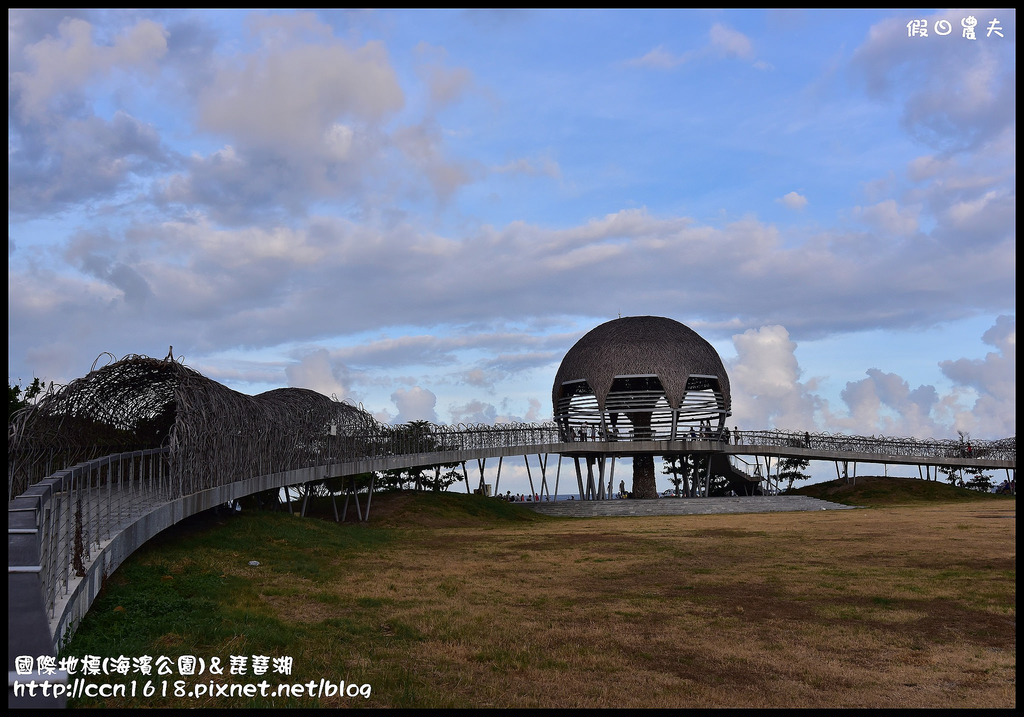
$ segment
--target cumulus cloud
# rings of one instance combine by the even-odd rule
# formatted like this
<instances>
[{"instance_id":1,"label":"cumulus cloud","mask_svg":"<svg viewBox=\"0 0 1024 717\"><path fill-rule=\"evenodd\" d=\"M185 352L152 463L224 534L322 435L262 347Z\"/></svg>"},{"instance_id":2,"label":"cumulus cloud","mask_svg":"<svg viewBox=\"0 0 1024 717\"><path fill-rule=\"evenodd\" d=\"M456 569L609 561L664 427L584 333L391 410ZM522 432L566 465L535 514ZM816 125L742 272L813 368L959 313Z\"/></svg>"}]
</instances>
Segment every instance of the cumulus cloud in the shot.
<instances>
[{"instance_id":1,"label":"cumulus cloud","mask_svg":"<svg viewBox=\"0 0 1024 717\"><path fill-rule=\"evenodd\" d=\"M708 33L708 42L700 48L677 54L660 45L652 49L640 57L628 60L623 64L628 67L669 70L699 59L720 57L750 60L754 58L753 42L744 34L722 23L714 23ZM755 67L761 70L771 69L771 64L757 60Z\"/></svg>"},{"instance_id":2,"label":"cumulus cloud","mask_svg":"<svg viewBox=\"0 0 1024 717\"><path fill-rule=\"evenodd\" d=\"M349 383L350 379L344 366L332 361L329 352L325 349L318 349L305 355L297 362L286 367L285 372L289 385L298 388L307 388L341 400L352 400Z\"/></svg>"},{"instance_id":3,"label":"cumulus cloud","mask_svg":"<svg viewBox=\"0 0 1024 717\"><path fill-rule=\"evenodd\" d=\"M749 38L742 33L720 23L715 23L709 31L711 46L728 57L736 57L742 59L750 59L754 55L753 45Z\"/></svg>"},{"instance_id":4,"label":"cumulus cloud","mask_svg":"<svg viewBox=\"0 0 1024 717\"><path fill-rule=\"evenodd\" d=\"M93 78L107 74L116 69L132 72L152 70L155 64L167 51L167 33L163 27L149 20L142 20L121 32L110 45L95 42L93 25L84 19L71 17L61 21L55 37L51 35L20 48L28 67L10 74L10 90L15 94L17 115L23 122L44 120L51 111L50 104L63 93L79 91Z\"/></svg>"},{"instance_id":5,"label":"cumulus cloud","mask_svg":"<svg viewBox=\"0 0 1024 717\"><path fill-rule=\"evenodd\" d=\"M944 361L939 364L943 373L957 385L970 389L976 398L973 403L956 412L956 425L958 429L994 437L1001 437L1015 434L1015 316L1002 315L982 337L985 343L997 348L981 359L971 359L963 358Z\"/></svg>"},{"instance_id":6,"label":"cumulus cloud","mask_svg":"<svg viewBox=\"0 0 1024 717\"><path fill-rule=\"evenodd\" d=\"M800 210L806 207L808 203L808 199L795 191L791 191L782 197L776 200L791 209Z\"/></svg>"},{"instance_id":7,"label":"cumulus cloud","mask_svg":"<svg viewBox=\"0 0 1024 717\"><path fill-rule=\"evenodd\" d=\"M497 410L494 405L476 400L462 404L452 404L449 409L452 424L479 424L494 425L497 414Z\"/></svg>"},{"instance_id":8,"label":"cumulus cloud","mask_svg":"<svg viewBox=\"0 0 1024 717\"><path fill-rule=\"evenodd\" d=\"M417 386L408 389L398 388L391 396L391 400L398 409L398 413L392 420L394 424L399 424L417 420L424 420L434 423L438 423L438 418L435 409L437 402L437 396L430 390Z\"/></svg>"},{"instance_id":9,"label":"cumulus cloud","mask_svg":"<svg viewBox=\"0 0 1024 717\"><path fill-rule=\"evenodd\" d=\"M694 55L690 54L677 55L667 50L661 44L638 58L627 60L624 64L630 67L660 69L671 69L688 61Z\"/></svg>"},{"instance_id":10,"label":"cumulus cloud","mask_svg":"<svg viewBox=\"0 0 1024 717\"><path fill-rule=\"evenodd\" d=\"M832 417L835 424L844 429L858 434L909 435L921 437L929 437L941 434L931 415L939 400L936 389L929 385L922 385L912 389L907 381L898 375L873 368L867 371L868 378L847 384L840 396L850 412L846 417Z\"/></svg>"},{"instance_id":11,"label":"cumulus cloud","mask_svg":"<svg viewBox=\"0 0 1024 717\"><path fill-rule=\"evenodd\" d=\"M480 172L475 164L452 159L434 112L456 101L473 83L467 70L444 65L442 49L423 49L419 75L430 99L424 116L396 123L395 116L406 106L406 93L382 43L373 40L358 46L334 35L333 30L310 14L261 17L252 24L257 47L218 59L194 93L200 128L225 139L222 149L195 153L184 162L184 170L164 179L156 189L157 198L172 205L204 207L216 221L238 224L254 221L291 221L318 201L343 198L359 211L376 211L382 198L421 198L425 193L446 202Z\"/></svg>"},{"instance_id":12,"label":"cumulus cloud","mask_svg":"<svg viewBox=\"0 0 1024 717\"><path fill-rule=\"evenodd\" d=\"M315 151L329 128L340 119L347 118L373 124L401 108L405 99L383 45L372 42L353 49L332 38L320 45L302 42L285 29L280 33L269 33L264 25L263 45L258 52L240 56L220 67L211 84L200 94L198 108L202 127L254 148L272 148L277 151Z\"/></svg>"},{"instance_id":13,"label":"cumulus cloud","mask_svg":"<svg viewBox=\"0 0 1024 717\"><path fill-rule=\"evenodd\" d=\"M451 67L447 65L448 53L444 48L431 45L421 41L414 50L419 60L416 71L424 81L432 108L436 110L455 102L474 86L473 74L466 67Z\"/></svg>"},{"instance_id":14,"label":"cumulus cloud","mask_svg":"<svg viewBox=\"0 0 1024 717\"><path fill-rule=\"evenodd\" d=\"M867 223L889 234L899 236L909 236L915 233L919 227L916 215L912 209L899 206L895 200L887 199L872 206L854 208L854 214L862 219Z\"/></svg>"},{"instance_id":15,"label":"cumulus cloud","mask_svg":"<svg viewBox=\"0 0 1024 717\"><path fill-rule=\"evenodd\" d=\"M903 376L877 368L868 369L865 378L847 383L840 395L847 413L834 412L826 407L824 421L831 429L863 434L910 435L921 437L949 437L960 431L982 438L1000 438L1015 434L1015 317L1004 315L981 338L997 349L981 359L959 358L938 363L942 372L952 383L952 388L943 394L933 385L924 384L913 387Z\"/></svg>"},{"instance_id":16,"label":"cumulus cloud","mask_svg":"<svg viewBox=\"0 0 1024 717\"><path fill-rule=\"evenodd\" d=\"M869 368L862 379L847 382L839 395L841 406L834 406L821 396L818 379L804 380L796 354L797 346L783 326L769 326L749 330L732 338L738 355L726 365L732 383L734 420L745 424L796 430L820 430L845 433L926 437L950 437L960 430L980 438L999 438L1015 434L1015 317L1003 315L983 336L984 341L997 349L980 359L958 359L939 362L942 372L953 384L945 393L929 383L913 386L906 378L881 368Z\"/></svg>"},{"instance_id":17,"label":"cumulus cloud","mask_svg":"<svg viewBox=\"0 0 1024 717\"><path fill-rule=\"evenodd\" d=\"M816 411L820 408L820 399L813 392L815 381L804 382L800 380L802 373L795 354L796 343L791 340L788 332L783 326L766 326L746 331L731 338L738 354L727 369L733 389L733 414L755 426L770 426L795 430L817 425Z\"/></svg>"},{"instance_id":18,"label":"cumulus cloud","mask_svg":"<svg viewBox=\"0 0 1024 717\"><path fill-rule=\"evenodd\" d=\"M907 38L906 17L900 15L873 25L864 44L855 51L852 64L864 79L870 93L878 97L899 96L903 98L903 123L914 136L942 150L955 151L976 147L997 137L1015 122L1015 78L1012 42L915 42ZM936 21L945 20L959 30L964 11L944 10L930 15L921 14L931 28ZM1015 24L1013 13L1003 16L1003 26L1011 31Z\"/></svg>"}]
</instances>

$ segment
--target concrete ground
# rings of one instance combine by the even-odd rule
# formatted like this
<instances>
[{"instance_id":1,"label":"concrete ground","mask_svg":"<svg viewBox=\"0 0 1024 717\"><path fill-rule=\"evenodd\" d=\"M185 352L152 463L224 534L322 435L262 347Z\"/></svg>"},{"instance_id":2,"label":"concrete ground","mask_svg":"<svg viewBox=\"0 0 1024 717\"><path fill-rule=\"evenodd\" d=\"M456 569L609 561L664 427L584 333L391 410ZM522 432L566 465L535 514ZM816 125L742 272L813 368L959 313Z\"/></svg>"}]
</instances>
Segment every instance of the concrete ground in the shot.
<instances>
[{"instance_id":1,"label":"concrete ground","mask_svg":"<svg viewBox=\"0 0 1024 717\"><path fill-rule=\"evenodd\" d=\"M689 499L667 498L640 500L565 501L518 504L548 515L574 517L663 515L685 515L798 511L845 510L853 507L804 496L749 496L745 497L718 497Z\"/></svg>"}]
</instances>

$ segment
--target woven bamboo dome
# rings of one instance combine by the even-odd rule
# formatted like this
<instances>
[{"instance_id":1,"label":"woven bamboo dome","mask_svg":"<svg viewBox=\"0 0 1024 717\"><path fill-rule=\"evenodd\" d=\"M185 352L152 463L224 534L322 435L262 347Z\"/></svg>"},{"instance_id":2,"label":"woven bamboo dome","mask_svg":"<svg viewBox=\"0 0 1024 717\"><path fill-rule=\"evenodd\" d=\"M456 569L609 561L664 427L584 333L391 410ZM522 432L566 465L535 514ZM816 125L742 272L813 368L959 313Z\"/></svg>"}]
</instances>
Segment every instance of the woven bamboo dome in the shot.
<instances>
[{"instance_id":1,"label":"woven bamboo dome","mask_svg":"<svg viewBox=\"0 0 1024 717\"><path fill-rule=\"evenodd\" d=\"M583 436L613 440L671 440L723 430L731 409L730 383L721 359L711 344L685 325L672 319L653 316L618 318L596 327L580 339L566 354L556 374L552 392L554 415L568 441Z\"/></svg>"},{"instance_id":2,"label":"woven bamboo dome","mask_svg":"<svg viewBox=\"0 0 1024 717\"><path fill-rule=\"evenodd\" d=\"M321 437L373 430L381 425L366 411L307 389L285 388L250 396L235 391L178 362L170 354L163 360L133 354L96 370L45 395L39 402L16 413L10 422L8 446L9 500L52 472L85 461L115 453L169 446L170 460L182 494L260 474L269 468L284 470L310 463L325 444Z\"/></svg>"}]
</instances>

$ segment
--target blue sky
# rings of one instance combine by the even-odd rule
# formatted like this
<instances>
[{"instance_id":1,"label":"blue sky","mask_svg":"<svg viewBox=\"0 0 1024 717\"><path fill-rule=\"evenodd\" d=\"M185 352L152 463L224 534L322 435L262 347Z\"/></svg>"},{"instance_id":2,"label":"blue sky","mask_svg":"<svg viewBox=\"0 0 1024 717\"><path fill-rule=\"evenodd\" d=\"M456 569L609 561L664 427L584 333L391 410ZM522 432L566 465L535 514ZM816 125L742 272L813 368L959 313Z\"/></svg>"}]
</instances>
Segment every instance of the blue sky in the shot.
<instances>
[{"instance_id":1,"label":"blue sky","mask_svg":"<svg viewBox=\"0 0 1024 717\"><path fill-rule=\"evenodd\" d=\"M100 354L178 355L201 372L247 394L287 385L308 387L361 404L383 421L487 422L549 418L551 383L562 355L590 328L621 315L666 315L693 327L717 347L731 374L736 425L919 436L996 438L1015 434L1015 14L1012 10L446 11L10 11L9 20L9 379L65 382L85 374ZM908 21L925 19L929 36L909 36ZM977 18L975 40L962 37L967 17Z\"/></svg>"}]
</instances>

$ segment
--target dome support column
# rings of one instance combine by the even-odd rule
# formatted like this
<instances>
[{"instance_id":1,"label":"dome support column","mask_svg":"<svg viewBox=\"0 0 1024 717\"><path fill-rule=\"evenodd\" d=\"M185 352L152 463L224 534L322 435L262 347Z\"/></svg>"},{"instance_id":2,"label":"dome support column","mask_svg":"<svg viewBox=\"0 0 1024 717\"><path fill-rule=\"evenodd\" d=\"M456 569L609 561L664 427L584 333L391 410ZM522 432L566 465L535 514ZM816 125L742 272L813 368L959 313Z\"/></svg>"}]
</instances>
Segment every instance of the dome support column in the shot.
<instances>
[{"instance_id":1,"label":"dome support column","mask_svg":"<svg viewBox=\"0 0 1024 717\"><path fill-rule=\"evenodd\" d=\"M658 498L654 465L654 456L650 454L633 455L633 470L632 497L640 499Z\"/></svg>"}]
</instances>

